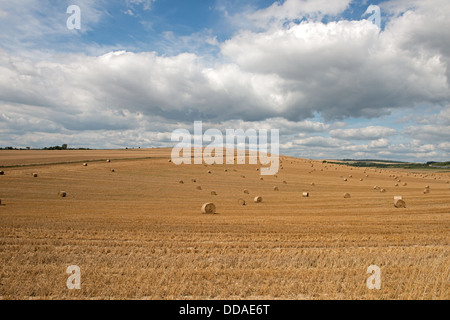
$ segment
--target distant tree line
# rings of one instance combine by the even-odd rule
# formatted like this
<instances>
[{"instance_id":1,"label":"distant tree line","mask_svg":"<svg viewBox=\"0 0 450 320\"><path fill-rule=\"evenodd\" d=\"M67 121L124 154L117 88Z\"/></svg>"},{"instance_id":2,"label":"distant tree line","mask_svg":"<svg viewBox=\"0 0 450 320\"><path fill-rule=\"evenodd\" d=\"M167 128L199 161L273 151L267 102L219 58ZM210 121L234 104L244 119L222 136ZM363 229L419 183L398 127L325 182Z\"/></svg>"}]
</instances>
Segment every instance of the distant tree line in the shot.
<instances>
[{"instance_id":1,"label":"distant tree line","mask_svg":"<svg viewBox=\"0 0 450 320\"><path fill-rule=\"evenodd\" d=\"M67 150L67 144L62 144L61 146L45 147L42 149L47 150Z\"/></svg>"},{"instance_id":2,"label":"distant tree line","mask_svg":"<svg viewBox=\"0 0 450 320\"><path fill-rule=\"evenodd\" d=\"M34 149L37 150L91 150L88 148L68 148L68 145L66 144L62 144L61 146L57 146L45 147L41 149ZM24 148L8 147L4 147L6 148L0 148L0 150L29 150L32 148L28 147Z\"/></svg>"},{"instance_id":3,"label":"distant tree line","mask_svg":"<svg viewBox=\"0 0 450 320\"><path fill-rule=\"evenodd\" d=\"M341 161L346 161L363 162L376 162L393 163L407 163L403 161L386 160L372 159L344 159Z\"/></svg>"},{"instance_id":4,"label":"distant tree line","mask_svg":"<svg viewBox=\"0 0 450 320\"><path fill-rule=\"evenodd\" d=\"M435 167L449 167L450 165L450 161L445 161L447 162L427 162L428 165Z\"/></svg>"},{"instance_id":5,"label":"distant tree line","mask_svg":"<svg viewBox=\"0 0 450 320\"><path fill-rule=\"evenodd\" d=\"M387 168L391 168L414 169L424 169L439 168L445 167L450 165L450 162L430 162L434 164L430 165L429 163L410 163L395 161L388 161L391 163L381 163L377 161L384 161L382 160L373 160L374 162L370 162L370 160L365 160L352 162L356 160L349 160L350 162L329 162L329 163L349 166L354 167L364 167Z\"/></svg>"},{"instance_id":6,"label":"distant tree line","mask_svg":"<svg viewBox=\"0 0 450 320\"><path fill-rule=\"evenodd\" d=\"M60 146L44 147L43 150L91 150L88 148L68 148L68 146L67 144L63 144Z\"/></svg>"}]
</instances>

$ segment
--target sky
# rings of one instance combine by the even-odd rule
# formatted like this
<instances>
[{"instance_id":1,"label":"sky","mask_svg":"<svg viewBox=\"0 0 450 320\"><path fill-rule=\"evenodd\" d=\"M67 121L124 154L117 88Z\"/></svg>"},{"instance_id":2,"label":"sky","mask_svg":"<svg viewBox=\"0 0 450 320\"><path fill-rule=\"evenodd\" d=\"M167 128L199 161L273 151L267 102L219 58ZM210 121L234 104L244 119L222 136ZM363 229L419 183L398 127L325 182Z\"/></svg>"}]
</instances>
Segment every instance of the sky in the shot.
<instances>
[{"instance_id":1,"label":"sky","mask_svg":"<svg viewBox=\"0 0 450 320\"><path fill-rule=\"evenodd\" d=\"M449 0L419 1L284 0L275 2L268 0L24 0L0 0L0 147L42 147L66 144L74 148L174 147L176 142L171 141L171 133L179 128L193 131L194 121L202 121L204 130L215 128L225 133L225 129L280 129L280 154L316 159L380 159L421 162L450 160L450 4ZM66 10L72 5L80 7L80 29L67 28L74 12ZM370 19L374 12L365 13L371 4L380 7L380 26Z\"/></svg>"}]
</instances>

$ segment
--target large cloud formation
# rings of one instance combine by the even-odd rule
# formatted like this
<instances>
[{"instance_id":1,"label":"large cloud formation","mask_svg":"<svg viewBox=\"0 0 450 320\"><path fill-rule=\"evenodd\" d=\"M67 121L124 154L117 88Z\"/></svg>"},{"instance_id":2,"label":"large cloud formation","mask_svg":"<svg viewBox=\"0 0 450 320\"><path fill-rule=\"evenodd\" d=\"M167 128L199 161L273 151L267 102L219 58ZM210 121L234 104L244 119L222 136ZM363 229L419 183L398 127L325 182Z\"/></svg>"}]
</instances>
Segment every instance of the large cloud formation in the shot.
<instances>
[{"instance_id":1,"label":"large cloud formation","mask_svg":"<svg viewBox=\"0 0 450 320\"><path fill-rule=\"evenodd\" d=\"M298 129L297 134L289 132L286 137L293 138L285 146L302 151L302 146L335 147L344 152L352 149L361 152L383 148L393 154L402 149L390 145L388 138L400 133L422 142L417 148L432 155L445 155L449 145L439 137L433 151L423 147L438 136L448 137L448 123L441 119L448 115L450 95L450 42L442 40L450 38L450 2L409 1L390 1L380 5L388 15L384 31L366 20L321 22L322 15L337 15L348 7L350 1L335 1L331 7L323 1L301 1L289 0L245 15L247 22L258 27L240 30L226 41L216 43L219 54L214 57L185 52L168 56L155 52L115 51L100 55L71 54L41 55L35 58L19 54L11 45L0 48L0 129L3 133L0 143L23 142L28 132L55 133L83 132L86 137L96 131L125 133L129 130L146 142L157 137L154 123L165 123L163 131L198 120L222 125L236 121L249 121L261 124L287 123ZM429 124L413 123L403 131L378 125L367 128L340 128L342 121L350 118L375 119L388 115L396 110L407 111L425 105L441 108L441 116L428 117ZM368 140L364 146L348 146L348 140ZM0 12L0 20L9 16L7 8ZM320 133L312 137L302 137L301 133ZM327 123L307 120L318 116ZM300 14L307 18L300 22L296 21ZM7 132L15 139L9 140L4 136ZM143 138L150 129L154 134ZM435 124L440 125L442 130L436 130ZM415 148L410 142L406 147ZM128 1L135 4L143 1Z\"/></svg>"}]
</instances>

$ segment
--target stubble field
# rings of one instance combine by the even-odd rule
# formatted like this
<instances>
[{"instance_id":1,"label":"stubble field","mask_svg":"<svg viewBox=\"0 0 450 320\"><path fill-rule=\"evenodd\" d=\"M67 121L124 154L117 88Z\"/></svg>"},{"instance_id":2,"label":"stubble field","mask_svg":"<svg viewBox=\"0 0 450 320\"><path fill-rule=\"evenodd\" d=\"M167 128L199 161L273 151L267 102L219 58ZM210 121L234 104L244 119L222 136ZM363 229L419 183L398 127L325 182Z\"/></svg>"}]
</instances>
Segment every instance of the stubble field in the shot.
<instances>
[{"instance_id":1,"label":"stubble field","mask_svg":"<svg viewBox=\"0 0 450 320\"><path fill-rule=\"evenodd\" d=\"M175 165L169 162L171 149L56 151L0 151L0 165L5 174L0 176L0 297L7 299L450 299L450 236L450 173L433 171L420 172L356 168L281 156L282 166L276 176L261 176L257 165ZM75 264L81 269L81 290L68 290L66 268ZM369 290L366 285L367 269L372 264L381 269L381 290ZM202 215L200 206L210 201L215 203L218 214ZM393 197L403 195L407 208L394 208ZM253 203L254 196L262 196L262 203ZM68 193L65 199L57 195L62 189ZM386 192L375 191L374 186L385 188ZM237 203L240 198L246 201L245 207ZM427 185L431 188L428 194L422 193ZM309 198L302 197L302 192L310 192ZM343 198L347 191L351 198Z\"/></svg>"}]
</instances>

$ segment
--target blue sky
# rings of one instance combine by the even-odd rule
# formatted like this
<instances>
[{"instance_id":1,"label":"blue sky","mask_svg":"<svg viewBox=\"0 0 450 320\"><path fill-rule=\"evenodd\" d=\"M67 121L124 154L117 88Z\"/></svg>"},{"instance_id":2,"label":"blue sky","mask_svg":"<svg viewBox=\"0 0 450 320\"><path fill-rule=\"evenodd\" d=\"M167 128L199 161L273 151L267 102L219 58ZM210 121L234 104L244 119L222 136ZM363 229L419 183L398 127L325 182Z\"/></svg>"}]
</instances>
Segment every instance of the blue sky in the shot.
<instances>
[{"instance_id":1,"label":"blue sky","mask_svg":"<svg viewBox=\"0 0 450 320\"><path fill-rule=\"evenodd\" d=\"M76 41L87 44L92 43L107 46L116 46L124 49L133 48L137 51L147 51L156 50L161 53L167 53L172 54L181 52L166 47L168 33L172 33L174 38L181 37L188 37L194 34L212 34L219 41L226 41L239 29L227 19L227 15L238 15L243 12L254 11L269 7L275 2L271 0L259 0L243 1L223 0L219 1L209 0L164 0L154 1L150 0L136 3L125 1L110 1L104 9L102 16L95 24L89 22L84 27L87 31L78 33L72 37L66 37L58 39L58 43L53 43L56 47L63 41ZM368 7L367 1L353 1L340 15L326 15L320 20L326 23L330 21L347 20L362 20L370 15L362 16ZM61 4L61 10L71 4L79 5L82 11L85 7L82 1L68 0L65 6ZM194 51L198 49L194 47L176 48L177 50ZM370 4L378 5L381 1L371 1ZM308 17L299 16L298 21L304 20ZM83 47L79 47L79 51L83 51Z\"/></svg>"},{"instance_id":2,"label":"blue sky","mask_svg":"<svg viewBox=\"0 0 450 320\"><path fill-rule=\"evenodd\" d=\"M280 153L310 158L377 158L411 161L448 160L450 149L450 91L449 86L450 64L450 4L446 1L414 1L288 0L276 2L265 0L238 1L234 0L71 0L65 1L39 0L0 1L0 146L41 147L66 143L73 147L108 148L139 147L172 147L171 132L182 127L193 131L193 121L203 121L205 128L231 129L266 128L280 129ZM66 26L68 5L78 5L81 10L81 30L69 30ZM378 5L381 11L381 29L366 20L369 15L362 16L370 5Z\"/></svg>"}]
</instances>

